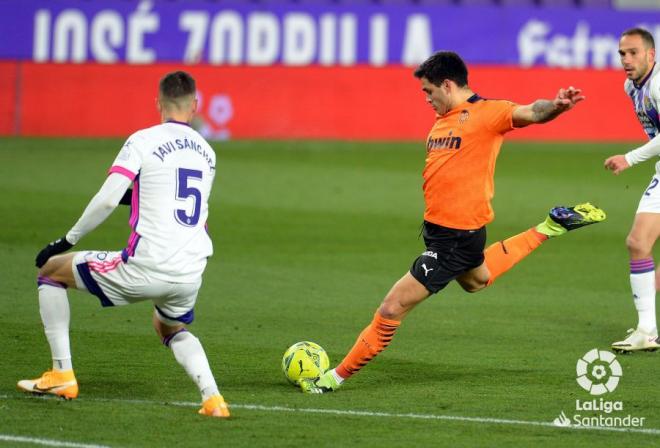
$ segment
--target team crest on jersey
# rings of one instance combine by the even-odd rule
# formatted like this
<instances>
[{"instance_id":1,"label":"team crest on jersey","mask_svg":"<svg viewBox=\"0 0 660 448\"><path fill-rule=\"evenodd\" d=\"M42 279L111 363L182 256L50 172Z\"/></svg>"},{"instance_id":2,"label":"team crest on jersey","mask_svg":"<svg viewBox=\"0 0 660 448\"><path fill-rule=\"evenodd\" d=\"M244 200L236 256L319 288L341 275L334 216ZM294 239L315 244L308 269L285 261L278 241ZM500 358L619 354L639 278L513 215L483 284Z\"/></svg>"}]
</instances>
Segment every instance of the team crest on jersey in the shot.
<instances>
[{"instance_id":1,"label":"team crest on jersey","mask_svg":"<svg viewBox=\"0 0 660 448\"><path fill-rule=\"evenodd\" d=\"M644 107L647 111L648 110L652 108L652 104L649 96L644 96L643 103L644 101Z\"/></svg>"},{"instance_id":2,"label":"team crest on jersey","mask_svg":"<svg viewBox=\"0 0 660 448\"><path fill-rule=\"evenodd\" d=\"M459 116L459 124L464 124L469 118L469 114L468 110L462 110Z\"/></svg>"}]
</instances>

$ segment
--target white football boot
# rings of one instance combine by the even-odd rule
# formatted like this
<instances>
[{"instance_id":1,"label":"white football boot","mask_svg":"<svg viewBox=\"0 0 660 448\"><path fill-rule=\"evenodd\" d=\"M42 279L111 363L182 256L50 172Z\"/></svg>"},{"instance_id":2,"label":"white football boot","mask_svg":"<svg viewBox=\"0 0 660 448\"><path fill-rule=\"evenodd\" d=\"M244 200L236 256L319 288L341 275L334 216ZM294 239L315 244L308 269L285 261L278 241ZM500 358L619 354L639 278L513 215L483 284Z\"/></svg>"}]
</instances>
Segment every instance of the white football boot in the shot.
<instances>
[{"instance_id":1,"label":"white football boot","mask_svg":"<svg viewBox=\"0 0 660 448\"><path fill-rule=\"evenodd\" d=\"M614 351L621 353L628 353L638 351L654 351L660 348L657 331L653 333L648 333L640 329L628 329L628 335L624 340L615 342L611 346Z\"/></svg>"}]
</instances>

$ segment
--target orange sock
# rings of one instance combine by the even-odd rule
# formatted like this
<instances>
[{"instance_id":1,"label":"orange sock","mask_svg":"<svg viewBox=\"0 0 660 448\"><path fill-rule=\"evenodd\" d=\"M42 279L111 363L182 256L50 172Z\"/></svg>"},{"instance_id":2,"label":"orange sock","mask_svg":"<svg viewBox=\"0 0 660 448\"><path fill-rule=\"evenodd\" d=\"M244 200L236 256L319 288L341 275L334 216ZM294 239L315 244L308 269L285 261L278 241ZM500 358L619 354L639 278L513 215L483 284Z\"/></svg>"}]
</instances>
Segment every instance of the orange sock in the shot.
<instances>
[{"instance_id":1,"label":"orange sock","mask_svg":"<svg viewBox=\"0 0 660 448\"><path fill-rule=\"evenodd\" d=\"M549 237L538 232L535 228L531 229L505 240L493 244L484 251L486 265L490 273L490 278L487 285L490 285L501 275L507 271L541 245Z\"/></svg>"},{"instance_id":2,"label":"orange sock","mask_svg":"<svg viewBox=\"0 0 660 448\"><path fill-rule=\"evenodd\" d=\"M377 310L372 321L359 335L356 342L350 351L342 361L336 368L336 373L343 378L347 378L356 373L377 355L387 347L392 339L396 330L400 326L400 321L386 319L380 315Z\"/></svg>"}]
</instances>

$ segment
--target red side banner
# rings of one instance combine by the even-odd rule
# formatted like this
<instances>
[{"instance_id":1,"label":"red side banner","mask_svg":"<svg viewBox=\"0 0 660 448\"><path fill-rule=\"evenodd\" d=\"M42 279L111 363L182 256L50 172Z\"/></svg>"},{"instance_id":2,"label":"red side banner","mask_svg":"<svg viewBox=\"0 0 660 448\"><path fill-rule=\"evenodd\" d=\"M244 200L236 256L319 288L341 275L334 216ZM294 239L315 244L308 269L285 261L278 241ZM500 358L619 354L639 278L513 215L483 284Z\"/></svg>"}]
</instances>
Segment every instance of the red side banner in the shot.
<instances>
[{"instance_id":1,"label":"red side banner","mask_svg":"<svg viewBox=\"0 0 660 448\"><path fill-rule=\"evenodd\" d=\"M16 131L15 125L16 113L15 107L17 103L16 93L20 88L17 84L17 72L18 66L14 63L6 63L0 62L0 135L13 135Z\"/></svg>"},{"instance_id":2,"label":"red side banner","mask_svg":"<svg viewBox=\"0 0 660 448\"><path fill-rule=\"evenodd\" d=\"M206 135L218 138L293 139L418 140L425 138L434 118L434 113L426 103L418 81L407 67L352 67L348 68L304 67L217 67L211 66L63 64L0 63L0 134L35 136L124 136L159 121L155 106L157 83L165 72L180 69L187 70L196 78L201 99L200 123ZM623 91L624 73L611 70L563 70L542 68L528 69L504 67L472 67L470 75L470 84L474 91L487 98L503 98L526 104L538 98L552 98L560 87L575 86L583 89L587 99L573 110L550 123L515 131L509 137L519 139L610 141L642 141L644 136L632 110L632 104Z\"/></svg>"}]
</instances>

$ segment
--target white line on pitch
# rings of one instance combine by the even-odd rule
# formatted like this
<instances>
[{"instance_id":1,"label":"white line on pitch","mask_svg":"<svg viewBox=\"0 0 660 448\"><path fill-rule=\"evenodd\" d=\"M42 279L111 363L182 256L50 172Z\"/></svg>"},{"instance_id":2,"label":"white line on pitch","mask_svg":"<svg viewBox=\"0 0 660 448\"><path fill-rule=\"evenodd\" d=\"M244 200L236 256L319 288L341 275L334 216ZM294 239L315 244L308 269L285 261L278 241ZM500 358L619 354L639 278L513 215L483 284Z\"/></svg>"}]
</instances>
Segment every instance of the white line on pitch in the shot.
<instances>
[{"instance_id":1,"label":"white line on pitch","mask_svg":"<svg viewBox=\"0 0 660 448\"><path fill-rule=\"evenodd\" d=\"M649 435L660 435L660 429L652 428L631 428L613 427L579 426L558 427L550 422L504 419L485 417L475 417L429 414L403 413L394 413L371 411L347 410L312 408L296 408L281 406L269 406L254 404L243 404L229 403L230 409L242 409L269 412L283 412L317 414L328 414L344 416L350 416L431 420L466 422L485 424L531 426L549 428L559 430L563 429L570 430L601 431L648 434ZM200 403L188 402L176 402L149 400L102 398L85 398L77 400L99 402L117 402L152 405L157 404L167 404L182 407L199 407ZM8 395L0 395L0 398L8 398Z\"/></svg>"},{"instance_id":2,"label":"white line on pitch","mask_svg":"<svg viewBox=\"0 0 660 448\"><path fill-rule=\"evenodd\" d=\"M18 436L4 434L0 434L0 442L4 441L9 442L27 443L48 446L78 448L110 448L104 445L90 444L78 443L54 440L50 439L37 438Z\"/></svg>"}]
</instances>

